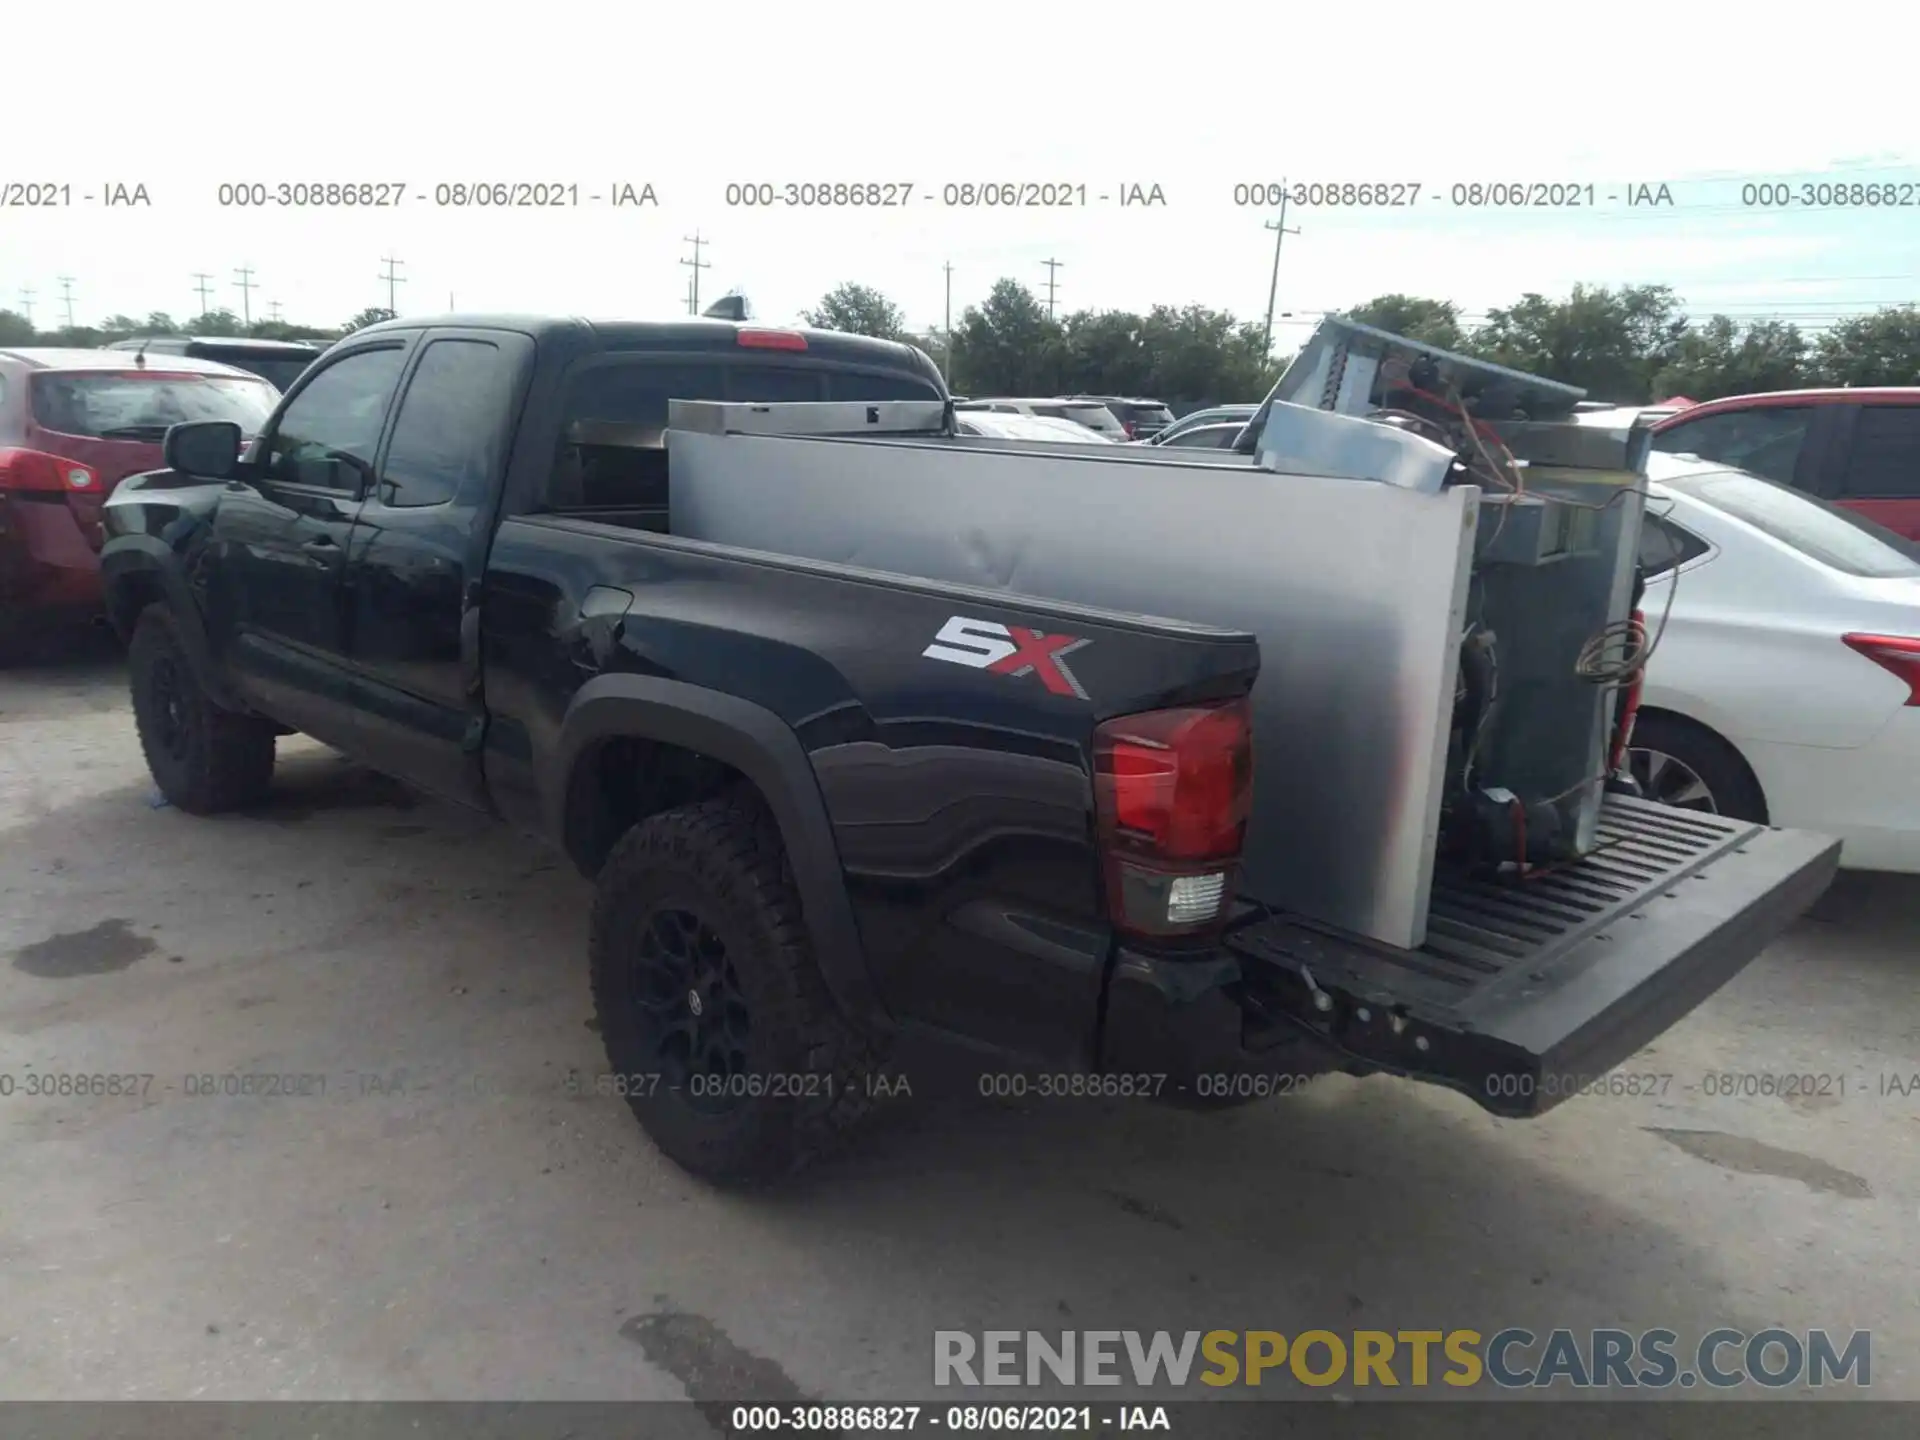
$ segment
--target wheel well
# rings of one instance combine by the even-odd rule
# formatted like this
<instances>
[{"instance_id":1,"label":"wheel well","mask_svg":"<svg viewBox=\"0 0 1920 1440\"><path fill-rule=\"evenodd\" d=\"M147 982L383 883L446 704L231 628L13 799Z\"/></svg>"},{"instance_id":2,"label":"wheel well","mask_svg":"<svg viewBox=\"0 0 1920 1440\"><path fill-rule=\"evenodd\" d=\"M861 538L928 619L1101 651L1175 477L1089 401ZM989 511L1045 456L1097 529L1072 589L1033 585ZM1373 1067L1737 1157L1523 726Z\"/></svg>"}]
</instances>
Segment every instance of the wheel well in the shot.
<instances>
[{"instance_id":1,"label":"wheel well","mask_svg":"<svg viewBox=\"0 0 1920 1440\"><path fill-rule=\"evenodd\" d=\"M749 779L729 765L686 747L635 737L615 736L595 742L578 757L569 776L564 820L564 847L575 864L588 878L597 874L618 839L634 825L655 814L722 795L745 792L764 805L764 797Z\"/></svg>"},{"instance_id":2,"label":"wheel well","mask_svg":"<svg viewBox=\"0 0 1920 1440\"><path fill-rule=\"evenodd\" d=\"M108 619L122 642L129 640L140 615L149 605L163 600L164 595L159 574L151 570L134 570L117 578L109 588L106 598Z\"/></svg>"},{"instance_id":3,"label":"wheel well","mask_svg":"<svg viewBox=\"0 0 1920 1440\"><path fill-rule=\"evenodd\" d=\"M1690 732L1703 742L1722 751L1750 785L1761 803L1763 815L1771 815L1764 787L1736 745L1711 727L1684 714L1654 706L1643 706L1636 720L1636 729L1641 720L1655 717L1661 722Z\"/></svg>"}]
</instances>

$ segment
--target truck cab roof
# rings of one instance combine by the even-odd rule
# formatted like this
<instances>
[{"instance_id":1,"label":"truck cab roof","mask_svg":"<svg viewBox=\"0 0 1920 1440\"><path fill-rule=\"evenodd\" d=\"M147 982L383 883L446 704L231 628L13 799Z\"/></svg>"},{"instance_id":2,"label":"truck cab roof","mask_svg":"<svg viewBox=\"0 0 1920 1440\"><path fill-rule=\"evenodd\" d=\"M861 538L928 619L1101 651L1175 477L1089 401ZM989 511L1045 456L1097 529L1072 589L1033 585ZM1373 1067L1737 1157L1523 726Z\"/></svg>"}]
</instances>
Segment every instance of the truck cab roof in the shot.
<instances>
[{"instance_id":1,"label":"truck cab roof","mask_svg":"<svg viewBox=\"0 0 1920 1440\"><path fill-rule=\"evenodd\" d=\"M865 363L938 376L938 371L920 349L901 342L807 327L761 325L753 322L694 317L665 320L598 319L502 313L476 313L387 320L351 333L347 340L386 333L438 329L489 329L518 331L534 338L545 349L550 344L568 344L583 350L606 351L652 350L723 351L745 348L806 354L843 363Z\"/></svg>"}]
</instances>

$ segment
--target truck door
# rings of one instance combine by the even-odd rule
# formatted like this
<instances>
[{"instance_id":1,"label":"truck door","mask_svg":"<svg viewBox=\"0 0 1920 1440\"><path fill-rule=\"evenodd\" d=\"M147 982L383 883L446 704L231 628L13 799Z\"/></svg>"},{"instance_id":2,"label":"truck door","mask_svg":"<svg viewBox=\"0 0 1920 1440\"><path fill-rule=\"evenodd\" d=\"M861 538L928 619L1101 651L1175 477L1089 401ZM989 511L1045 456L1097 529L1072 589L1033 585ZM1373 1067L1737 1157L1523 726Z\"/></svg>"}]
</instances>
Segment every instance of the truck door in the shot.
<instances>
[{"instance_id":1,"label":"truck door","mask_svg":"<svg viewBox=\"0 0 1920 1440\"><path fill-rule=\"evenodd\" d=\"M243 693L269 715L323 741L350 748L357 729L346 669L346 623L341 590L349 540L406 356L408 338L357 348L325 362L297 389L257 442L249 467L222 494L212 527L214 590L208 595L210 635Z\"/></svg>"},{"instance_id":2,"label":"truck door","mask_svg":"<svg viewBox=\"0 0 1920 1440\"><path fill-rule=\"evenodd\" d=\"M376 768L460 803L485 805L479 758L485 718L477 625L479 589L513 425L521 368L532 363L534 342L522 333L450 330L429 331L404 382L400 403L350 542L344 586L349 655L360 725L358 753Z\"/></svg>"}]
</instances>

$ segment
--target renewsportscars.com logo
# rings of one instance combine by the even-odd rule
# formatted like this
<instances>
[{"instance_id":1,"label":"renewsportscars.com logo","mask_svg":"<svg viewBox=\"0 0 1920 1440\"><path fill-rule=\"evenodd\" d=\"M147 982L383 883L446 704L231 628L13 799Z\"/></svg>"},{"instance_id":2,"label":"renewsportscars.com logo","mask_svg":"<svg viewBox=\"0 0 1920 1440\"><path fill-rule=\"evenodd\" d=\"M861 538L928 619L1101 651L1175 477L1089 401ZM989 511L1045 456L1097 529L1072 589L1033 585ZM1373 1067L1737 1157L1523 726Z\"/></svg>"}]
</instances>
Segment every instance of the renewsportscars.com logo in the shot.
<instances>
[{"instance_id":1,"label":"renewsportscars.com logo","mask_svg":"<svg viewBox=\"0 0 1920 1440\"><path fill-rule=\"evenodd\" d=\"M1714 1329L1688 1347L1674 1330L1556 1329L1544 1334L1510 1327L1487 1335L1475 1330L1308 1330L1290 1336L1276 1331L1036 1331L934 1332L934 1383L939 1387L1074 1385L1257 1387L1267 1382L1308 1386L1452 1387L1632 1389L1822 1386L1845 1383L1864 1389L1871 1384L1871 1331Z\"/></svg>"},{"instance_id":2,"label":"renewsportscars.com logo","mask_svg":"<svg viewBox=\"0 0 1920 1440\"><path fill-rule=\"evenodd\" d=\"M1092 643L1087 639L1046 633L989 620L954 615L943 626L933 642L922 652L923 657L1013 677L1035 675L1048 690L1057 695L1090 698L1064 657Z\"/></svg>"}]
</instances>

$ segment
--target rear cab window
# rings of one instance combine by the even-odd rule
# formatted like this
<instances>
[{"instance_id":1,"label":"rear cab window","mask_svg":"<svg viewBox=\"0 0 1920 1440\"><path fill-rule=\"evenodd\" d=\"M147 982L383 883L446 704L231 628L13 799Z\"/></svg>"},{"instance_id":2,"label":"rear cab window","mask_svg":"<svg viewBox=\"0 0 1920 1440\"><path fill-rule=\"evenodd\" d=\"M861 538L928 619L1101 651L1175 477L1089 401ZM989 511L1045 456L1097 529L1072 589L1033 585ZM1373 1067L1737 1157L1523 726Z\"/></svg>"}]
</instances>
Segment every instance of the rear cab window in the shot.
<instances>
[{"instance_id":1,"label":"rear cab window","mask_svg":"<svg viewBox=\"0 0 1920 1440\"><path fill-rule=\"evenodd\" d=\"M558 453L547 502L555 510L645 510L665 513L668 490L663 438L672 399L759 403L944 399L933 380L901 372L826 365L803 366L733 358L722 362L704 354L683 358L655 355L598 356L573 373L565 386Z\"/></svg>"},{"instance_id":2,"label":"rear cab window","mask_svg":"<svg viewBox=\"0 0 1920 1440\"><path fill-rule=\"evenodd\" d=\"M230 421L240 425L244 437L256 436L280 397L270 384L256 377L168 371L156 368L123 372L102 370L40 371L29 377L29 411L40 428L70 436L158 443L172 424L208 420Z\"/></svg>"},{"instance_id":3,"label":"rear cab window","mask_svg":"<svg viewBox=\"0 0 1920 1440\"><path fill-rule=\"evenodd\" d=\"M1769 480L1737 472L1715 472L1669 483L1808 558L1847 575L1863 578L1920 578L1920 549L1870 520Z\"/></svg>"}]
</instances>

